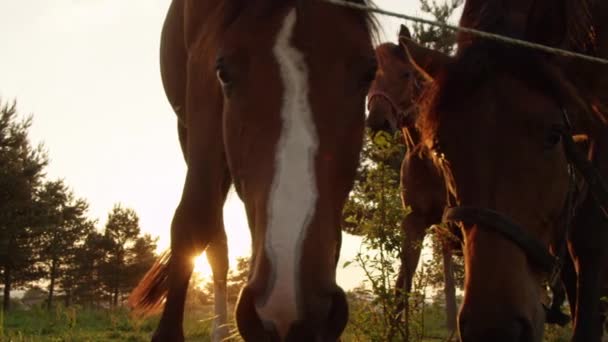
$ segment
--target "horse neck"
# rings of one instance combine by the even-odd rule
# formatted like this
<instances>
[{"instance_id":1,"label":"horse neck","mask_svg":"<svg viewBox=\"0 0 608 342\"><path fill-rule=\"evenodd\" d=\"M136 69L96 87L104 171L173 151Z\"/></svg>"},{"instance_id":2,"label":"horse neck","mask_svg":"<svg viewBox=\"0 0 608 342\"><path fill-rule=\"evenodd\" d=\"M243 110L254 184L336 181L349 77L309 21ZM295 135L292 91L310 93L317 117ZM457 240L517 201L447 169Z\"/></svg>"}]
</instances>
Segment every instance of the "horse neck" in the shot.
<instances>
[{"instance_id":1,"label":"horse neck","mask_svg":"<svg viewBox=\"0 0 608 342\"><path fill-rule=\"evenodd\" d=\"M608 88L608 66L601 65L594 63L589 63L576 59L564 61L565 65L566 74L583 96L584 99L593 107L604 124L603 127L594 127L586 133L597 136L601 136L606 133L606 126L608 126L608 92L604 91ZM591 51L583 51L581 52L589 53L601 58L608 58L608 1L593 1L591 9L593 25L593 30L595 34L595 40Z\"/></svg>"}]
</instances>

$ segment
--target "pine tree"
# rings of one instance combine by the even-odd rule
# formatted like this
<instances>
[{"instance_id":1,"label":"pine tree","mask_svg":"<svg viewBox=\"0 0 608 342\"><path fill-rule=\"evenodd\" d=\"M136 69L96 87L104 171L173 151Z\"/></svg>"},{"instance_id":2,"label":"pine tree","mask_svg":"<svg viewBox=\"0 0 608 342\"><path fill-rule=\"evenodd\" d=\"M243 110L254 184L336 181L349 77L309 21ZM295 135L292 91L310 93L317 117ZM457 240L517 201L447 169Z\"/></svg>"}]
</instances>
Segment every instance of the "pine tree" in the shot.
<instances>
[{"instance_id":1,"label":"pine tree","mask_svg":"<svg viewBox=\"0 0 608 342\"><path fill-rule=\"evenodd\" d=\"M156 240L147 235L140 236L139 218L134 210L116 204L108 216L104 236L107 250L106 259L100 268L100 276L112 306L117 307L122 301L122 296L129 293L153 263L155 259L154 252L156 248Z\"/></svg>"},{"instance_id":2,"label":"pine tree","mask_svg":"<svg viewBox=\"0 0 608 342\"><path fill-rule=\"evenodd\" d=\"M39 231L35 226L35 193L47 164L47 158L42 146L33 146L30 141L29 132L32 121L31 117L22 120L18 119L15 102L8 104L0 102L0 271L0 276L4 285L3 302L3 310L7 311L10 307L10 294L13 289L21 287L31 281L40 279L43 273L31 249Z\"/></svg>"},{"instance_id":3,"label":"pine tree","mask_svg":"<svg viewBox=\"0 0 608 342\"><path fill-rule=\"evenodd\" d=\"M91 228L85 215L88 208L86 201L82 199L76 199L62 180L45 182L38 192L37 201L38 206L41 232L38 245L40 250L39 260L43 263L47 279L49 282L47 306L51 308L57 284L63 280L69 267L68 263L72 261L77 245Z\"/></svg>"},{"instance_id":4,"label":"pine tree","mask_svg":"<svg viewBox=\"0 0 608 342\"><path fill-rule=\"evenodd\" d=\"M69 278L71 283L70 300L84 304L91 304L99 307L101 300L107 298L104 286L103 271L108 259L108 253L111 245L108 239L93 228L86 236L82 245L75 249L74 254L74 258L68 270Z\"/></svg>"},{"instance_id":5,"label":"pine tree","mask_svg":"<svg viewBox=\"0 0 608 342\"><path fill-rule=\"evenodd\" d=\"M79 232L80 235L69 248L63 259L62 271L58 280L58 283L64 293L65 307L70 306L75 299L78 299L78 291L83 284L95 283L97 275L94 267L88 267L82 264L94 262L98 258L97 255L104 252L102 249L98 249L94 246L88 246L86 242L90 242L91 237L95 234L99 235L96 231L96 222L84 217L80 219L75 220L71 224L75 226L70 230L74 232Z\"/></svg>"}]
</instances>

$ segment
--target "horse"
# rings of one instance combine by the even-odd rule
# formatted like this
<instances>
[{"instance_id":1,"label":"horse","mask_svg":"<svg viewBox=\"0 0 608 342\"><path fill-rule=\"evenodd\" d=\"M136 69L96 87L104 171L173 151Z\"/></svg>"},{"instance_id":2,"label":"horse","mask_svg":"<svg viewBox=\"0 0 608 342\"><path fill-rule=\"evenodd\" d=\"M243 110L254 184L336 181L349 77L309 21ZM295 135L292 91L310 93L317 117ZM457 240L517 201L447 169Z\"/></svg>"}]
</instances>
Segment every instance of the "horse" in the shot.
<instances>
[{"instance_id":1,"label":"horse","mask_svg":"<svg viewBox=\"0 0 608 342\"><path fill-rule=\"evenodd\" d=\"M405 25L401 25L398 37L398 44L387 42L376 47L376 58L378 62L378 69L367 96L369 113L366 123L373 138L380 130L392 134L397 130L402 131L407 151L401 165L400 183L403 208L411 208L411 212L404 218L401 226L404 238L402 244L401 263L395 286L397 298L406 298L412 287L412 280L420 258L422 243L430 227L440 224L446 201L446 194L442 176L434 166L426 148L420 144L419 133L415 125L418 112L418 103L425 87L432 82L444 60L450 57L438 51L426 48L413 41L411 34ZM448 237L441 239L444 265L447 323L449 329L456 329L456 311L455 284L452 261L452 250L460 248L459 241ZM407 323L409 315L407 301L398 301L396 309L398 318L404 310Z\"/></svg>"},{"instance_id":2,"label":"horse","mask_svg":"<svg viewBox=\"0 0 608 342\"><path fill-rule=\"evenodd\" d=\"M455 58L447 63L428 94L428 99L418 119L422 134L422 143L433 151L434 162L442 171L446 185L455 200L444 213L443 221L459 223L464 240L463 251L465 262L465 295L459 314L459 333L462 341L541 341L543 332L544 310L539 301L543 279L552 278L570 252L577 278L576 289L568 289L568 298L575 306L573 341L599 341L601 337L599 306L602 280L608 259L605 249L608 237L603 196L606 188L603 179L608 173L605 154L608 147L606 128L606 113L592 110L580 89L556 59L531 51L461 33ZM594 36L592 22L588 18L587 1L515 1L511 2L468 0L460 22L463 26L583 51ZM586 134L594 147L590 159L576 148L572 134ZM585 192L579 186L581 177L589 186Z\"/></svg>"},{"instance_id":3,"label":"horse","mask_svg":"<svg viewBox=\"0 0 608 342\"><path fill-rule=\"evenodd\" d=\"M377 67L372 43L376 32L376 25L370 14L321 1L229 0L172 0L161 35L161 74L166 94L177 115L178 134L188 169L182 195L171 224L171 246L150 269L130 296L129 303L135 310L145 313L164 307L152 341L183 341L184 299L193 267L192 258L207 247L219 246L213 254L225 262L214 266L216 289L224 290L227 268L222 208L231 183L245 205L252 238L252 251L248 283L240 293L235 314L238 331L245 341L335 341L340 337L349 316L345 292L336 284L336 267L340 252L341 236L340 223L341 211L354 180L363 139L366 94ZM367 4L366 0L350 0L356 3ZM220 311L221 320L225 320L225 312Z\"/></svg>"},{"instance_id":4,"label":"horse","mask_svg":"<svg viewBox=\"0 0 608 342\"><path fill-rule=\"evenodd\" d=\"M404 237L399 274L395 285L397 298L403 298L403 294L411 291L412 279L419 261L422 243L430 226L440 223L443 211L446 204L445 198L446 194L442 176L437 171L424 145L420 145L420 134L415 125L418 114L418 102L425 100L421 98L426 85L433 83L433 78L439 74L442 66L449 61L450 57L438 51L426 48L415 42L406 26L402 25L398 37L399 45L388 43L381 44L376 49L378 68L374 81L368 93L368 104L369 114L366 122L373 137L381 131L393 134L397 130L402 130L409 154L402 162L401 183L403 206L412 208L412 218L404 220L402 226ZM455 290L453 268L451 261L452 253L461 256L460 234L458 230L450 232L457 238L441 238L444 266L446 309L448 329L456 328L456 317L449 314L456 311ZM561 311L561 306L566 298L562 284L551 284L552 300L546 311L546 323L564 326L571 319ZM404 302L400 302L396 309L398 313L408 309ZM564 268L568 272L572 266L569 258Z\"/></svg>"}]
</instances>

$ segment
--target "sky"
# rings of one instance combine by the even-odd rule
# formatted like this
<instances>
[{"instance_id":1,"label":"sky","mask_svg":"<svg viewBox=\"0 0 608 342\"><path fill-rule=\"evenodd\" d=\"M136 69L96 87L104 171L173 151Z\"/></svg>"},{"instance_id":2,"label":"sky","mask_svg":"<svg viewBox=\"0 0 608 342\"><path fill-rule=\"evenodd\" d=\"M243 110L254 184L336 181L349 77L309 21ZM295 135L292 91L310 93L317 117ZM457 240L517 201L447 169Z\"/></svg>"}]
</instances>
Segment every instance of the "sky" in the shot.
<instances>
[{"instance_id":1,"label":"sky","mask_svg":"<svg viewBox=\"0 0 608 342\"><path fill-rule=\"evenodd\" d=\"M181 194L186 169L177 138L176 119L165 97L160 78L158 54L161 28L170 0L2 0L0 4L0 98L2 102L17 100L17 109L22 114L35 116L30 136L35 143L44 143L51 161L46 173L50 179L63 178L77 196L86 198L90 204L89 216L99 219L100 227L104 224L108 213L116 202L135 209L139 215L142 231L159 237L159 250L169 246L169 228L173 213ZM224 209L231 260L250 253L249 231L242 204L235 193L231 191ZM346 290L358 285L364 277L362 271L353 266L343 269L342 263L353 258L362 245L359 238L345 235L337 280ZM376 0L376 6L392 11L420 15L418 0ZM395 40L401 20L381 16L381 41ZM199 262L196 268L205 269L203 263Z\"/></svg>"}]
</instances>

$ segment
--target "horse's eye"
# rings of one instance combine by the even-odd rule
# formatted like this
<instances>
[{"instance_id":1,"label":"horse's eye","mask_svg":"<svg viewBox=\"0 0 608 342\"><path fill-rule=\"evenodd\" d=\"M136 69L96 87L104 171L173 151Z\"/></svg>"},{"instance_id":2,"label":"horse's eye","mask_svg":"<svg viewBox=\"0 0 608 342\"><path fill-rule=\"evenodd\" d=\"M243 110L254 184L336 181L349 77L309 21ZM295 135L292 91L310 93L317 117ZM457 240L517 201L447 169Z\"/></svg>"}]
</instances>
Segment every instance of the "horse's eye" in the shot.
<instances>
[{"instance_id":1,"label":"horse's eye","mask_svg":"<svg viewBox=\"0 0 608 342\"><path fill-rule=\"evenodd\" d=\"M549 149L553 148L558 145L561 141L563 132L563 130L557 127L553 127L548 131L546 136L545 139L545 148Z\"/></svg>"},{"instance_id":2,"label":"horse's eye","mask_svg":"<svg viewBox=\"0 0 608 342\"><path fill-rule=\"evenodd\" d=\"M408 80L412 75L411 71L406 71L401 74L401 78L405 80Z\"/></svg>"},{"instance_id":3,"label":"horse's eye","mask_svg":"<svg viewBox=\"0 0 608 342\"><path fill-rule=\"evenodd\" d=\"M218 80L222 85L224 88L232 82L232 78L229 71L228 70L225 60L221 57L219 57L216 62L216 75Z\"/></svg>"},{"instance_id":4,"label":"horse's eye","mask_svg":"<svg viewBox=\"0 0 608 342\"><path fill-rule=\"evenodd\" d=\"M231 79L229 75L229 74L225 68L219 68L217 69L216 70L216 76L218 80L224 87L229 84L231 83Z\"/></svg>"}]
</instances>

